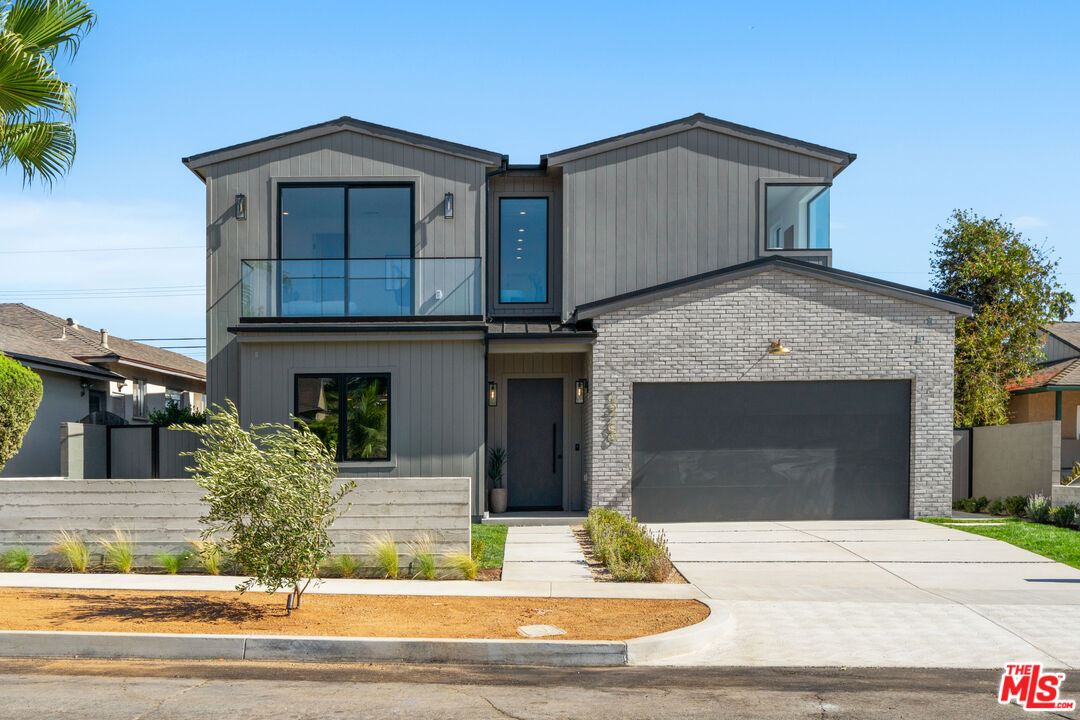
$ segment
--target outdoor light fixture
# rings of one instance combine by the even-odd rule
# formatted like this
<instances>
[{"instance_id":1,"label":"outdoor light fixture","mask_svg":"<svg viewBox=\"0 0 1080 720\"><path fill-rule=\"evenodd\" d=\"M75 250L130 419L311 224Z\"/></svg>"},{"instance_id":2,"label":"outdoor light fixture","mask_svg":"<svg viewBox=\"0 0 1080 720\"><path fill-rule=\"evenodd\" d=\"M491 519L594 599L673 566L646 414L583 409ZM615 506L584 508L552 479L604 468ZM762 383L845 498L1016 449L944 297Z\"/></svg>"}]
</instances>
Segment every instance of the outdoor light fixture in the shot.
<instances>
[{"instance_id":1,"label":"outdoor light fixture","mask_svg":"<svg viewBox=\"0 0 1080 720\"><path fill-rule=\"evenodd\" d=\"M588 390L588 379L578 379L575 383L575 393L574 400L575 404L583 404Z\"/></svg>"},{"instance_id":2,"label":"outdoor light fixture","mask_svg":"<svg viewBox=\"0 0 1080 720\"><path fill-rule=\"evenodd\" d=\"M488 383L487 400L488 407L493 407L497 406L497 381L489 381Z\"/></svg>"},{"instance_id":3,"label":"outdoor light fixture","mask_svg":"<svg viewBox=\"0 0 1080 720\"><path fill-rule=\"evenodd\" d=\"M246 196L243 194L237 194L235 197L235 218L238 220L246 220Z\"/></svg>"},{"instance_id":4,"label":"outdoor light fixture","mask_svg":"<svg viewBox=\"0 0 1080 720\"><path fill-rule=\"evenodd\" d=\"M454 209L454 197L453 193L446 193L444 197L444 207L443 205L444 218L449 219L453 219Z\"/></svg>"},{"instance_id":5,"label":"outdoor light fixture","mask_svg":"<svg viewBox=\"0 0 1080 720\"><path fill-rule=\"evenodd\" d=\"M775 342L771 343L768 352L771 355L783 355L791 352L791 348L783 345L782 340L778 338Z\"/></svg>"}]
</instances>

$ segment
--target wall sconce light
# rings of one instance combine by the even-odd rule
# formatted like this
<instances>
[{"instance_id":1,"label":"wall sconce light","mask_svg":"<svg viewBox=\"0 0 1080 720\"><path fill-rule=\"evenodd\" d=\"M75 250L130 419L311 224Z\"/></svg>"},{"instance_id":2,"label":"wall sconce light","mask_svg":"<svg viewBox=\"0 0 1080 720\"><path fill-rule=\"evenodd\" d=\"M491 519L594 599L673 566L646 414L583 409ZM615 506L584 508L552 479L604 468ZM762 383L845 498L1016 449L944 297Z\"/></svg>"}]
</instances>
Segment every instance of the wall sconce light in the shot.
<instances>
[{"instance_id":1,"label":"wall sconce light","mask_svg":"<svg viewBox=\"0 0 1080 720\"><path fill-rule=\"evenodd\" d=\"M771 343L768 352L771 355L782 355L791 353L791 348L783 345L782 340L778 338L775 342Z\"/></svg>"},{"instance_id":2,"label":"wall sconce light","mask_svg":"<svg viewBox=\"0 0 1080 720\"><path fill-rule=\"evenodd\" d=\"M454 214L454 197L453 193L446 193L444 197L444 204L443 206L444 218L448 219L452 219Z\"/></svg>"},{"instance_id":3,"label":"wall sconce light","mask_svg":"<svg viewBox=\"0 0 1080 720\"><path fill-rule=\"evenodd\" d=\"M575 404L583 404L588 392L588 379L578 379L575 383L575 391L574 400Z\"/></svg>"},{"instance_id":4,"label":"wall sconce light","mask_svg":"<svg viewBox=\"0 0 1080 720\"><path fill-rule=\"evenodd\" d=\"M497 406L497 381L489 381L487 387L487 403L489 407L493 407Z\"/></svg>"},{"instance_id":5,"label":"wall sconce light","mask_svg":"<svg viewBox=\"0 0 1080 720\"><path fill-rule=\"evenodd\" d=\"M237 194L235 197L235 218L238 220L246 220L246 196L243 194Z\"/></svg>"}]
</instances>

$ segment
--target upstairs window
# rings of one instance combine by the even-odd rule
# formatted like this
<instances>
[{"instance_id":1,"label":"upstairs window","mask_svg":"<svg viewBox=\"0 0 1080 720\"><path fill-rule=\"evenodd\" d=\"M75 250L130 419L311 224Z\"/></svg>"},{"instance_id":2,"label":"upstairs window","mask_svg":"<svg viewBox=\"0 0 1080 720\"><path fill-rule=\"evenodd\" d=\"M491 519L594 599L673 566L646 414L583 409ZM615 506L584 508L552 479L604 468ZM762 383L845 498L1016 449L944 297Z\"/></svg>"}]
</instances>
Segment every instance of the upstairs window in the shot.
<instances>
[{"instance_id":1,"label":"upstairs window","mask_svg":"<svg viewBox=\"0 0 1080 720\"><path fill-rule=\"evenodd\" d=\"M548 198L521 198L505 197L500 199L499 303L548 303Z\"/></svg>"},{"instance_id":2,"label":"upstairs window","mask_svg":"<svg viewBox=\"0 0 1080 720\"><path fill-rule=\"evenodd\" d=\"M766 187L766 250L777 250L829 249L830 245L829 234L830 211L829 206L829 185L793 185L771 184Z\"/></svg>"}]
</instances>

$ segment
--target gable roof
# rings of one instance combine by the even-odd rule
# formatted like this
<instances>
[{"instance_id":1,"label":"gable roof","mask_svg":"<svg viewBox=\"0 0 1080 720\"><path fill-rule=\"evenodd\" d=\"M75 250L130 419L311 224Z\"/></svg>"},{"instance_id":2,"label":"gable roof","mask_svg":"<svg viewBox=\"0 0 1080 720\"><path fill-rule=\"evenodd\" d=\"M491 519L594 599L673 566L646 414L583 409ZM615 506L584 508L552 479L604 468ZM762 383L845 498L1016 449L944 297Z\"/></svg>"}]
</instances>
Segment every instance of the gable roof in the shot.
<instances>
[{"instance_id":1,"label":"gable roof","mask_svg":"<svg viewBox=\"0 0 1080 720\"><path fill-rule=\"evenodd\" d=\"M695 128L703 128L727 135L805 155L833 163L835 175L856 159L856 154L819 145L725 121L700 113L687 117L547 154L541 158L550 166L560 165L571 161Z\"/></svg>"},{"instance_id":2,"label":"gable roof","mask_svg":"<svg viewBox=\"0 0 1080 720\"><path fill-rule=\"evenodd\" d=\"M778 269L795 274L817 278L836 284L847 286L936 308L967 317L972 314L973 304L949 296L825 266L780 256L768 256L762 258L600 300L579 305L573 316L579 320L590 319L617 310L684 293L694 289L708 287L742 277L753 275L773 269Z\"/></svg>"},{"instance_id":3,"label":"gable roof","mask_svg":"<svg viewBox=\"0 0 1080 720\"><path fill-rule=\"evenodd\" d=\"M492 166L501 164L503 155L494 152L360 120L347 116L332 120L182 158L182 162L204 181L206 176L198 170L210 165L343 131L349 131L406 144L483 163Z\"/></svg>"},{"instance_id":4,"label":"gable roof","mask_svg":"<svg viewBox=\"0 0 1080 720\"><path fill-rule=\"evenodd\" d=\"M66 320L21 303L1 303L0 308L0 350L8 354L30 356L67 364L71 368L81 370L91 369L107 373L106 369L97 367L97 363L132 363L144 365L169 374L180 375L205 380L206 368L204 363L174 352L110 335L107 346L103 344L100 331L76 325L69 325Z\"/></svg>"},{"instance_id":5,"label":"gable roof","mask_svg":"<svg viewBox=\"0 0 1080 720\"><path fill-rule=\"evenodd\" d=\"M1007 384L1006 389L1011 392L1026 390L1033 390L1041 388L1050 389L1080 386L1080 358L1069 358L1064 360L1048 363L1038 368L1032 375Z\"/></svg>"},{"instance_id":6,"label":"gable roof","mask_svg":"<svg viewBox=\"0 0 1080 720\"><path fill-rule=\"evenodd\" d=\"M1074 321L1065 321L1061 322L1045 324L1044 328L1048 333L1054 336L1066 344L1080 352L1080 322Z\"/></svg>"}]
</instances>

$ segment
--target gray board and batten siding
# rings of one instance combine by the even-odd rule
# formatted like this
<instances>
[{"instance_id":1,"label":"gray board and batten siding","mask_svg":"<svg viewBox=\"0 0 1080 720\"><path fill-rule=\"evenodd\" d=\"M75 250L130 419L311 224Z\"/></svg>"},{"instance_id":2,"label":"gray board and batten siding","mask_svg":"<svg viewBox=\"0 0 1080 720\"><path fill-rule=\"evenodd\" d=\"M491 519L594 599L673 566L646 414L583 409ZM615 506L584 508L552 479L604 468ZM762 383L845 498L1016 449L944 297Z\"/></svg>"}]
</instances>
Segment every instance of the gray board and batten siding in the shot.
<instances>
[{"instance_id":1,"label":"gray board and batten siding","mask_svg":"<svg viewBox=\"0 0 1080 720\"><path fill-rule=\"evenodd\" d=\"M207 210L207 316L208 398L211 404L238 397L241 367L236 343L228 328L237 324L241 311L240 282L242 260L277 257L277 184L284 181L403 181L415 183L414 253L416 257L481 257L484 251L486 200L484 191L486 170L498 155L468 157L362 133L346 125L337 131L262 149L252 143L246 151L209 153L207 158L224 157L216 163L198 166L199 177L205 177ZM247 196L246 220L238 220L233 209L238 193ZM443 199L446 192L455 194L454 218L443 218Z\"/></svg>"},{"instance_id":2,"label":"gray board and batten siding","mask_svg":"<svg viewBox=\"0 0 1080 720\"><path fill-rule=\"evenodd\" d=\"M562 164L565 211L566 256L564 260L563 319L578 305L759 258L759 192L763 180L818 178L830 183L838 165L833 161L696 126L686 130L569 160Z\"/></svg>"}]
</instances>

